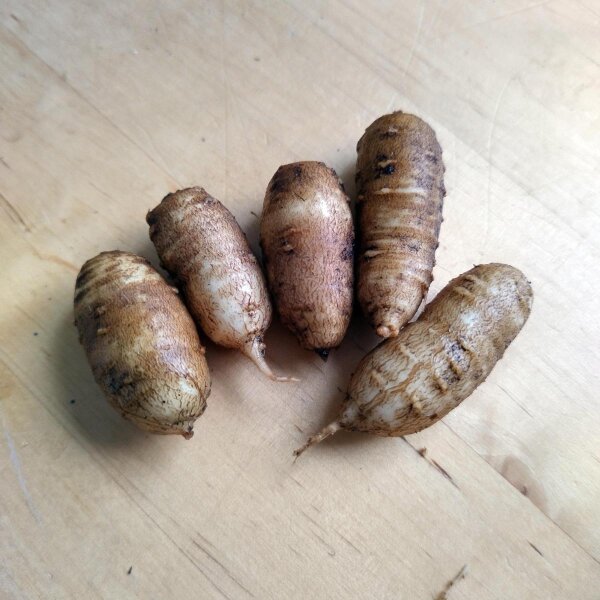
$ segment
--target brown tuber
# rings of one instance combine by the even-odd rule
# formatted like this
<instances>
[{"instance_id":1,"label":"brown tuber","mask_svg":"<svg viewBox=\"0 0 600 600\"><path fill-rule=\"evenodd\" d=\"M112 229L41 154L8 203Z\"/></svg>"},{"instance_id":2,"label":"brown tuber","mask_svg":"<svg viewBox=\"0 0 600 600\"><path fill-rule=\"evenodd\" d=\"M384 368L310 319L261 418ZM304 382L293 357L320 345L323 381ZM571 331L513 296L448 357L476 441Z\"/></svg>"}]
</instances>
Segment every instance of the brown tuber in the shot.
<instances>
[{"instance_id":1,"label":"brown tuber","mask_svg":"<svg viewBox=\"0 0 600 600\"><path fill-rule=\"evenodd\" d=\"M353 254L354 232L349 200L335 171L320 162L299 162L279 167L268 186L263 207L260 237L269 286L282 321L295 335L303 348L316 351L325 359L330 350L341 343L350 321L353 295Z\"/></svg>"},{"instance_id":2,"label":"brown tuber","mask_svg":"<svg viewBox=\"0 0 600 600\"><path fill-rule=\"evenodd\" d=\"M275 376L264 359L265 345L262 339L271 322L272 310L264 277L243 233L234 217L225 206L201 188L193 187L167 195L147 216L151 237L163 266L173 277L182 290L185 302L194 319L213 342L222 346L239 350L251 359L265 375L276 381L297 381L293 378Z\"/></svg>"},{"instance_id":3,"label":"brown tuber","mask_svg":"<svg viewBox=\"0 0 600 600\"><path fill-rule=\"evenodd\" d=\"M384 341L363 358L351 378L345 403L338 419L310 438L305 445L294 452L297 456L310 446L319 442L341 429L364 432L382 436L402 436L417 432L437 422L466 398L483 382L528 318L533 300L533 293L529 282L518 269L504 264L488 264L478 266L452 280L426 308L418 320L405 327L398 336Z\"/></svg>"},{"instance_id":4,"label":"brown tuber","mask_svg":"<svg viewBox=\"0 0 600 600\"><path fill-rule=\"evenodd\" d=\"M357 295L361 308L379 335L385 338L395 336L417 311L431 283L442 213L444 194L442 151L432 128L418 117L398 111L379 118L369 126L357 144L357 202L359 242Z\"/></svg>"},{"instance_id":5,"label":"brown tuber","mask_svg":"<svg viewBox=\"0 0 600 600\"><path fill-rule=\"evenodd\" d=\"M182 435L186 438L192 437L194 421L204 412L211 385L209 373L204 354L194 323L176 292L144 258L125 252L113 251L102 253L88 261L82 267L76 281L74 305L76 326L95 378L110 402L121 414L142 429L157 433Z\"/></svg>"}]
</instances>

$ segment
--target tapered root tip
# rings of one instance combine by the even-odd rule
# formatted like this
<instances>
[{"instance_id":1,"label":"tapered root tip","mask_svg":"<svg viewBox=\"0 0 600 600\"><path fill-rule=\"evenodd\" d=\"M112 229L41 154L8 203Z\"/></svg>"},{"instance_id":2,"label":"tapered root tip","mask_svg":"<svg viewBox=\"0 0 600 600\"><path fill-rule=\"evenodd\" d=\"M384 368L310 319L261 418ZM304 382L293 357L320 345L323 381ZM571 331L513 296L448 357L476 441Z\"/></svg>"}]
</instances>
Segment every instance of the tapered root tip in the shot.
<instances>
[{"instance_id":1,"label":"tapered root tip","mask_svg":"<svg viewBox=\"0 0 600 600\"><path fill-rule=\"evenodd\" d=\"M261 372L274 381L281 382L299 382L298 378L286 376L279 376L274 374L269 366L266 362L264 356L264 350L265 346L260 338L256 338L247 344L243 349L244 354L251 359Z\"/></svg>"},{"instance_id":2,"label":"tapered root tip","mask_svg":"<svg viewBox=\"0 0 600 600\"><path fill-rule=\"evenodd\" d=\"M326 363L330 352L330 350L326 348L320 348L315 350L315 351L321 359Z\"/></svg>"},{"instance_id":3,"label":"tapered root tip","mask_svg":"<svg viewBox=\"0 0 600 600\"><path fill-rule=\"evenodd\" d=\"M398 335L398 328L394 326L381 325L376 328L376 332L380 337L385 338L394 337Z\"/></svg>"},{"instance_id":4,"label":"tapered root tip","mask_svg":"<svg viewBox=\"0 0 600 600\"><path fill-rule=\"evenodd\" d=\"M310 437L304 445L294 451L295 460L307 449L312 446L322 441L328 437L334 434L342 428L341 424L336 421L331 423L325 427L318 433Z\"/></svg>"}]
</instances>

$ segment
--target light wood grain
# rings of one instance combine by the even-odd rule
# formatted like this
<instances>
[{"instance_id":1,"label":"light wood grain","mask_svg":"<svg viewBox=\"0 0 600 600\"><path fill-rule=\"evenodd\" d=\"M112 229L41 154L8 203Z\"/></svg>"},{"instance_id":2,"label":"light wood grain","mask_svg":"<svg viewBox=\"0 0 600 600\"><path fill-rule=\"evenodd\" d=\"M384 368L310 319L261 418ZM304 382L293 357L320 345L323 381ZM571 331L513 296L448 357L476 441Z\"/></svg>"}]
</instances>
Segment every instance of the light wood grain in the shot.
<instances>
[{"instance_id":1,"label":"light wood grain","mask_svg":"<svg viewBox=\"0 0 600 600\"><path fill-rule=\"evenodd\" d=\"M0 262L2 266L0 328L0 598L435 598L466 564L465 575L446 592L449 599L526 598L597 599L600 587L600 299L600 110L600 7L589 1L417 2L123 2L104 5L52 0L47 3L7 0L0 6ZM521 268L531 278L536 296L531 319L486 383L440 424L405 440L342 434L292 463L292 449L334 413L354 364L377 341L357 312L346 342L326 363L299 349L293 337L275 322L267 339L273 367L303 379L299 385L266 382L244 356L209 345L207 354L215 385L192 441L145 435L111 411L94 383L72 325L72 293L79 264L101 250L118 248L140 252L157 263L143 217L166 193L186 185L201 184L232 209L256 250L258 223L266 183L279 165L294 160L323 160L339 171L352 195L356 141L374 117L396 108L415 112L433 125L443 146L448 191L432 296L453 276L479 262L503 261Z\"/></svg>"}]
</instances>

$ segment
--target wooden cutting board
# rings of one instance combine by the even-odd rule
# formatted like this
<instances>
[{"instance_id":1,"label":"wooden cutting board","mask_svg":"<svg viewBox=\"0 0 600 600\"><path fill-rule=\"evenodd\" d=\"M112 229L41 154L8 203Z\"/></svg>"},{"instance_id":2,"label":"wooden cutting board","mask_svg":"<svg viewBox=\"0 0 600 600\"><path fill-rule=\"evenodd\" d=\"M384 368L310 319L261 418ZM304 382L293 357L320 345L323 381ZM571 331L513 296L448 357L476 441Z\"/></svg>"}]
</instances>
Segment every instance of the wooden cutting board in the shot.
<instances>
[{"instance_id":1,"label":"wooden cutting board","mask_svg":"<svg viewBox=\"0 0 600 600\"><path fill-rule=\"evenodd\" d=\"M592 0L423 2L155 2L83 3L72 0L5 0L0 8L0 302L0 598L166 598L600 599L600 110L600 5ZM342 433L292 463L292 450L335 413L354 365L377 341L357 311L347 339L326 363L302 350L278 322L268 332L268 357L276 369L302 379L298 384L276 384L264 379L245 357L209 344L207 354L214 381L208 408L191 441L142 434L108 408L92 378L72 324L72 291L80 263L104 249L137 251L156 263L144 216L168 192L198 183L230 207L257 251L258 223L266 183L279 165L296 160L323 160L338 171L352 195L356 141L374 118L395 108L415 112L433 125L443 146L448 193L431 297L452 277L476 263L499 261L519 266L533 282L536 297L530 321L485 384L441 423L407 439L382 439Z\"/></svg>"}]
</instances>

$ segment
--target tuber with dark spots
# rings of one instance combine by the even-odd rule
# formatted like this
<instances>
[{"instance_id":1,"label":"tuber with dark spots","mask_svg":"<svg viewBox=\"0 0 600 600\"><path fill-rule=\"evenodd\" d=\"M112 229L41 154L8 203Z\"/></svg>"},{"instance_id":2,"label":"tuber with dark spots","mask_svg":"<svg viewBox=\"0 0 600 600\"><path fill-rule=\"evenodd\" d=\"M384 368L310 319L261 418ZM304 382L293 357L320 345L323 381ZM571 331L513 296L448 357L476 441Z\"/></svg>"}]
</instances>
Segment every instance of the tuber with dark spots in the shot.
<instances>
[{"instance_id":1,"label":"tuber with dark spots","mask_svg":"<svg viewBox=\"0 0 600 600\"><path fill-rule=\"evenodd\" d=\"M452 280L426 308L420 318L405 327L398 336L384 341L364 357L351 377L346 400L339 418L311 438L294 453L298 456L307 448L342 429L364 432L382 436L402 436L420 431L438 421L470 395L486 378L525 323L530 313L533 297L531 285L520 271L510 265L488 264L478 266Z\"/></svg>"},{"instance_id":2,"label":"tuber with dark spots","mask_svg":"<svg viewBox=\"0 0 600 600\"><path fill-rule=\"evenodd\" d=\"M315 351L325 360L329 351L341 343L350 321L353 295L353 254L354 232L349 200L335 171L320 162L299 162L281 166L270 181L265 197L261 222L260 238L270 290L282 321L294 334L303 348Z\"/></svg>"},{"instance_id":3,"label":"tuber with dark spots","mask_svg":"<svg viewBox=\"0 0 600 600\"><path fill-rule=\"evenodd\" d=\"M414 316L425 296L432 280L432 272L442 217L442 207L444 194L442 151L432 128L418 117L398 111L379 118L369 126L357 144L357 169L356 173L359 246L357 296L362 309L381 338L393 337Z\"/></svg>"},{"instance_id":4,"label":"tuber with dark spots","mask_svg":"<svg viewBox=\"0 0 600 600\"><path fill-rule=\"evenodd\" d=\"M75 322L95 378L110 402L121 414L142 429L156 433L179 434L187 438L192 437L194 421L204 412L211 385L209 372L202 347L194 323L174 288L170 286L146 260L134 254L118 251L101 253L84 264L77 277L74 302Z\"/></svg>"}]
</instances>

